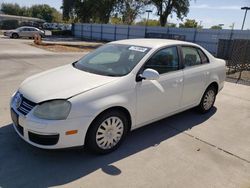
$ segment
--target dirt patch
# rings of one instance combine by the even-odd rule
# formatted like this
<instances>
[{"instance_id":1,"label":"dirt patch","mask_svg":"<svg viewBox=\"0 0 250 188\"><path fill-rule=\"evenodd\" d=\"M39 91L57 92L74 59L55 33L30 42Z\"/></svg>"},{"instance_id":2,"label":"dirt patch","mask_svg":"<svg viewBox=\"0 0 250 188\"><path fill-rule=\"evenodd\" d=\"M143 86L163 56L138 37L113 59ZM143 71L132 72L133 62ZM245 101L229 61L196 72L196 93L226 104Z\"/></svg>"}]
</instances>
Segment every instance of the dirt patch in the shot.
<instances>
[{"instance_id":1,"label":"dirt patch","mask_svg":"<svg viewBox=\"0 0 250 188\"><path fill-rule=\"evenodd\" d=\"M99 44L95 45L87 45L89 44L83 45L78 45L62 44L45 43L40 44L42 45L31 44L31 45L36 47L39 48L50 51L55 52L87 52L91 51L96 48L102 45Z\"/></svg>"},{"instance_id":2,"label":"dirt patch","mask_svg":"<svg viewBox=\"0 0 250 188\"><path fill-rule=\"evenodd\" d=\"M246 85L250 85L250 71L244 71L241 73L241 77L239 80L240 72L233 72L227 73L227 81L232 82L238 83Z\"/></svg>"}]
</instances>

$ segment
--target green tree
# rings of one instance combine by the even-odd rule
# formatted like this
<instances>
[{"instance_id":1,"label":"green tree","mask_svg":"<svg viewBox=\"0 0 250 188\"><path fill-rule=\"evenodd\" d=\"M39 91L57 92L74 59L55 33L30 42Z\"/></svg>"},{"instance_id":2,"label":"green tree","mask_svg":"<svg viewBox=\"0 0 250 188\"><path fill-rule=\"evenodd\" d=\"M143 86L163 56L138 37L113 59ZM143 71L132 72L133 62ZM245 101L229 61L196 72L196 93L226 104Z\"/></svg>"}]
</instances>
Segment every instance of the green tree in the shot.
<instances>
[{"instance_id":1,"label":"green tree","mask_svg":"<svg viewBox=\"0 0 250 188\"><path fill-rule=\"evenodd\" d=\"M10 29L14 29L18 27L19 25L17 20L3 20L2 22L1 20L0 29L6 29L6 30Z\"/></svg>"},{"instance_id":2,"label":"green tree","mask_svg":"<svg viewBox=\"0 0 250 188\"><path fill-rule=\"evenodd\" d=\"M14 15L18 15L23 16L24 12L24 8L22 11L22 9L16 2L15 4L11 3L2 3L1 6L1 11L5 13L6 14Z\"/></svg>"},{"instance_id":3,"label":"green tree","mask_svg":"<svg viewBox=\"0 0 250 188\"><path fill-rule=\"evenodd\" d=\"M118 0L116 6L115 10L114 11L115 13L120 15L122 18L123 23L126 24L131 25L135 20L138 16L139 15L145 12L145 5L148 4L149 0Z\"/></svg>"},{"instance_id":4,"label":"green tree","mask_svg":"<svg viewBox=\"0 0 250 188\"><path fill-rule=\"evenodd\" d=\"M58 14L56 9L53 8L48 5L44 4L45 5L34 5L30 7L31 15L33 17L34 17L38 18L43 19L47 22L53 22L55 21L53 16L56 14Z\"/></svg>"},{"instance_id":5,"label":"green tree","mask_svg":"<svg viewBox=\"0 0 250 188\"><path fill-rule=\"evenodd\" d=\"M111 13L114 9L117 3L117 0L97 0L93 5L93 18L95 22L102 23L108 23L111 15ZM92 1L93 3L93 0Z\"/></svg>"},{"instance_id":6,"label":"green tree","mask_svg":"<svg viewBox=\"0 0 250 188\"><path fill-rule=\"evenodd\" d=\"M198 28L198 22L197 22L193 19L185 19L187 20L183 23L180 23L179 26L181 28Z\"/></svg>"},{"instance_id":7,"label":"green tree","mask_svg":"<svg viewBox=\"0 0 250 188\"><path fill-rule=\"evenodd\" d=\"M62 18L62 14L58 11L53 11L52 14L52 22L57 22L58 23L63 21Z\"/></svg>"},{"instance_id":8,"label":"green tree","mask_svg":"<svg viewBox=\"0 0 250 188\"><path fill-rule=\"evenodd\" d=\"M63 0L62 3L61 9L63 10L63 20L67 21L71 19L73 19L73 15L72 11L75 3L76 3L76 0Z\"/></svg>"},{"instance_id":9,"label":"green tree","mask_svg":"<svg viewBox=\"0 0 250 188\"><path fill-rule=\"evenodd\" d=\"M179 19L184 19L182 18L188 15L190 3L188 2L191 0L151 0L152 4L157 8L158 13L157 14L161 17L159 18L160 24L161 26L165 26L167 22L168 17L173 13L175 13Z\"/></svg>"},{"instance_id":10,"label":"green tree","mask_svg":"<svg viewBox=\"0 0 250 188\"><path fill-rule=\"evenodd\" d=\"M44 4L45 5L34 5L30 7L21 7L17 4L7 3L2 3L1 6L1 11L5 13L6 14L21 16L26 16L30 17L30 16L38 18L43 19L48 22L61 22L62 18L62 17L61 13L54 8L53 8L48 5Z\"/></svg>"},{"instance_id":11,"label":"green tree","mask_svg":"<svg viewBox=\"0 0 250 188\"><path fill-rule=\"evenodd\" d=\"M118 0L74 0L70 1L68 0L63 0L63 7L62 5L63 13L63 18L66 20L72 18L76 21L79 21L88 23L93 21L97 23L108 23L111 13L115 8L117 3L118 3Z\"/></svg>"},{"instance_id":12,"label":"green tree","mask_svg":"<svg viewBox=\"0 0 250 188\"><path fill-rule=\"evenodd\" d=\"M165 26L170 27L174 27L175 28L177 24L175 23L167 23L167 25Z\"/></svg>"},{"instance_id":13,"label":"green tree","mask_svg":"<svg viewBox=\"0 0 250 188\"><path fill-rule=\"evenodd\" d=\"M210 29L222 29L222 26L220 25L214 25L213 27L212 25Z\"/></svg>"},{"instance_id":14,"label":"green tree","mask_svg":"<svg viewBox=\"0 0 250 188\"><path fill-rule=\"evenodd\" d=\"M149 19L148 22L147 21L148 20L144 19L142 21L136 22L136 25L145 26L146 25L146 21L147 23L147 26L160 26L160 24L159 20Z\"/></svg>"},{"instance_id":15,"label":"green tree","mask_svg":"<svg viewBox=\"0 0 250 188\"><path fill-rule=\"evenodd\" d=\"M116 14L114 17L113 15L110 19L110 23L113 24L123 24L122 18L117 16Z\"/></svg>"}]
</instances>

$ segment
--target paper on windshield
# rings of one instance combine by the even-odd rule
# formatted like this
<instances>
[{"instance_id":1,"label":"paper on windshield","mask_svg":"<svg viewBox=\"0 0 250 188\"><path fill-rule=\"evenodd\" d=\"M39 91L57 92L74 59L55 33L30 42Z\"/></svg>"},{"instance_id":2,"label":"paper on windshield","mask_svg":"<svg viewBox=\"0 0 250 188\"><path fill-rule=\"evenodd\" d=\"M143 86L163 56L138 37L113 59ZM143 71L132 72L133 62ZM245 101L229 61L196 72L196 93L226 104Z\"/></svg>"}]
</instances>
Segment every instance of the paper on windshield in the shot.
<instances>
[{"instance_id":1,"label":"paper on windshield","mask_svg":"<svg viewBox=\"0 0 250 188\"><path fill-rule=\"evenodd\" d=\"M147 51L148 48L135 46L132 46L128 49L134 51L143 52Z\"/></svg>"}]
</instances>

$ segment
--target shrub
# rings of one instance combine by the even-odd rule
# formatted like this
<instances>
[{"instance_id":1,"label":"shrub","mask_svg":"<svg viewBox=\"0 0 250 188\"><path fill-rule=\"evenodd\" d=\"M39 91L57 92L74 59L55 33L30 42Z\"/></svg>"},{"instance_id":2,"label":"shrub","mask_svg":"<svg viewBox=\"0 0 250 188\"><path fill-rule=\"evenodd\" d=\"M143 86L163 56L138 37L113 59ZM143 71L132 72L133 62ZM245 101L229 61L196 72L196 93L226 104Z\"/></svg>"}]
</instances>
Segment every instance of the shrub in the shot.
<instances>
[{"instance_id":1,"label":"shrub","mask_svg":"<svg viewBox=\"0 0 250 188\"><path fill-rule=\"evenodd\" d=\"M72 34L72 32L68 30L52 30L52 37L53 35L56 36L71 36Z\"/></svg>"},{"instance_id":2,"label":"shrub","mask_svg":"<svg viewBox=\"0 0 250 188\"><path fill-rule=\"evenodd\" d=\"M3 20L0 25L0 29L8 30L11 29L17 29L15 28L19 27L18 21L16 20Z\"/></svg>"}]
</instances>

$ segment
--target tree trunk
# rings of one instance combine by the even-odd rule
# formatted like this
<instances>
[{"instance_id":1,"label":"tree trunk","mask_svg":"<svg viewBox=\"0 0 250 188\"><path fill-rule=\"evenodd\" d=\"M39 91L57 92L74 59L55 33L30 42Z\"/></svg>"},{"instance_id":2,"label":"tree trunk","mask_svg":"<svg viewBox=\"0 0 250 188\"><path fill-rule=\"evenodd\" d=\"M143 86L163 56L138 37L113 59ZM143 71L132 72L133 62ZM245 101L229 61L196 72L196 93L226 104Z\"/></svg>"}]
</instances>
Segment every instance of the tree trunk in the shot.
<instances>
[{"instance_id":1,"label":"tree trunk","mask_svg":"<svg viewBox=\"0 0 250 188\"><path fill-rule=\"evenodd\" d=\"M101 18L101 23L107 24L109 21L109 17L111 16L103 16L103 18Z\"/></svg>"},{"instance_id":2,"label":"tree trunk","mask_svg":"<svg viewBox=\"0 0 250 188\"><path fill-rule=\"evenodd\" d=\"M165 27L167 21L167 17L163 15L160 15L160 25L163 27Z\"/></svg>"},{"instance_id":3,"label":"tree trunk","mask_svg":"<svg viewBox=\"0 0 250 188\"><path fill-rule=\"evenodd\" d=\"M167 15L166 11L165 14L164 12L161 16L160 14L160 21L159 19L161 27L165 27L166 26L169 14Z\"/></svg>"}]
</instances>

